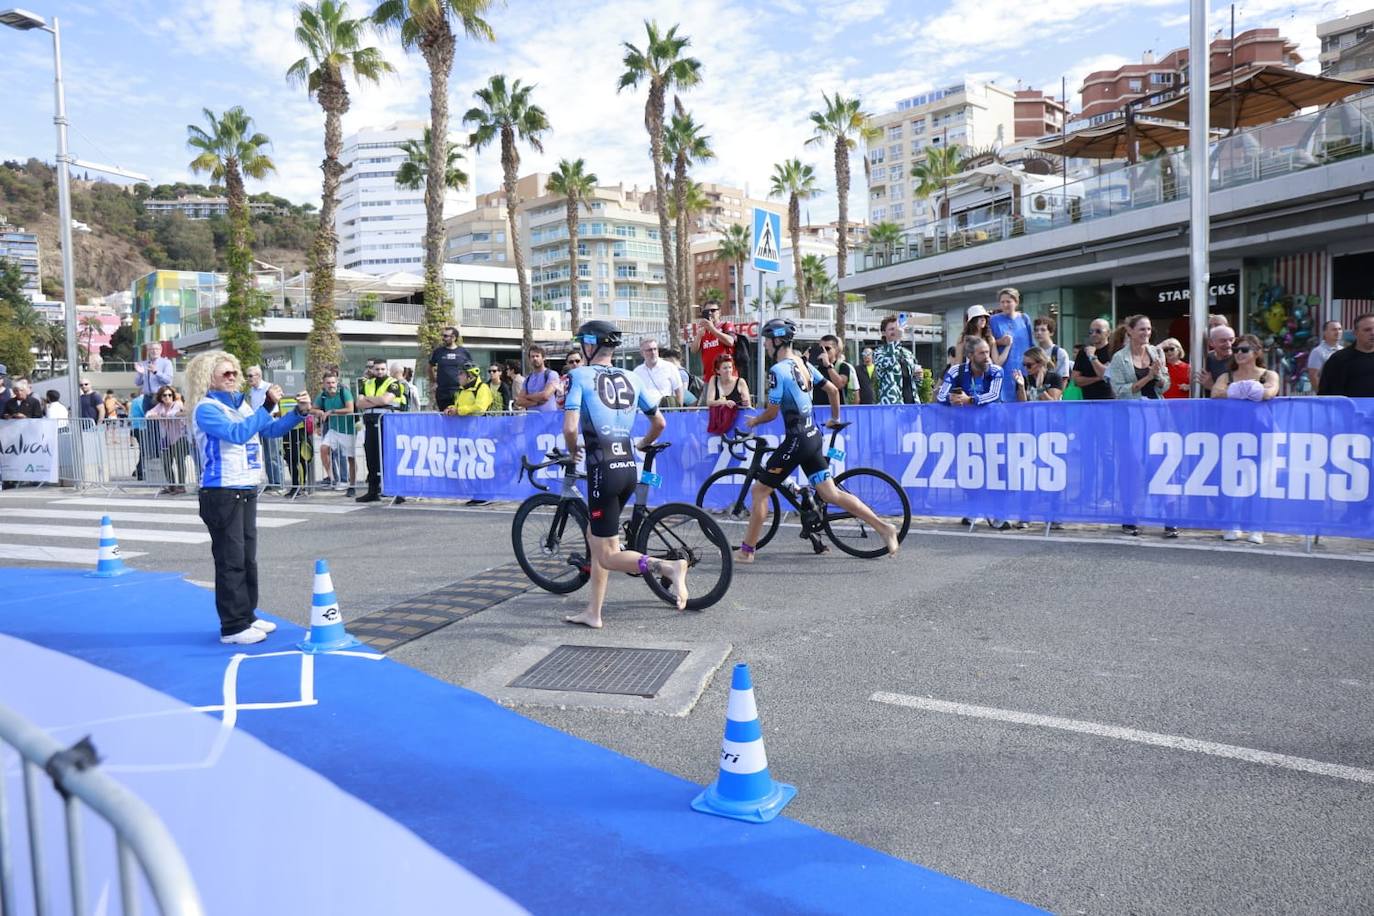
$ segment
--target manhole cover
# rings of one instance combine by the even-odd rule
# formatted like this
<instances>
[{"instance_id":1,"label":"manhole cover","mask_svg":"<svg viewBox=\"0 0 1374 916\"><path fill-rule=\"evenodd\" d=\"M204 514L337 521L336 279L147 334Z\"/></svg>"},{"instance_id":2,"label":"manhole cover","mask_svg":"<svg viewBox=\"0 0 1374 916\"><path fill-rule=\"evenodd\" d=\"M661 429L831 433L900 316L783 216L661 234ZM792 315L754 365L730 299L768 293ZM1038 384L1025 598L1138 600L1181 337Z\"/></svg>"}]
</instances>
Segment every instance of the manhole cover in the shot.
<instances>
[{"instance_id":1,"label":"manhole cover","mask_svg":"<svg viewBox=\"0 0 1374 916\"><path fill-rule=\"evenodd\" d=\"M419 596L404 600L383 610L349 621L348 628L351 633L375 649L388 652L404 644L522 593L533 586L517 563L509 563L486 571Z\"/></svg>"},{"instance_id":2,"label":"manhole cover","mask_svg":"<svg viewBox=\"0 0 1374 916\"><path fill-rule=\"evenodd\" d=\"M506 686L534 689L637 696L652 698L689 654L687 650L644 649L594 646L562 645Z\"/></svg>"}]
</instances>

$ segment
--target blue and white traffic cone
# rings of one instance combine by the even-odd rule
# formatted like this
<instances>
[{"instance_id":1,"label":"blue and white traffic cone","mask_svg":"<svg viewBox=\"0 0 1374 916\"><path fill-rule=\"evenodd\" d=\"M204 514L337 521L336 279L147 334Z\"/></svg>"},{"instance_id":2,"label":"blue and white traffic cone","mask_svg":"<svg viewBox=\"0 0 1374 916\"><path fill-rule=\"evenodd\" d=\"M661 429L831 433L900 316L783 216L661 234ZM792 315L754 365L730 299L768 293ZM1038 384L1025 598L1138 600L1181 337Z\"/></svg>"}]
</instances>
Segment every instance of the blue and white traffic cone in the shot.
<instances>
[{"instance_id":1,"label":"blue and white traffic cone","mask_svg":"<svg viewBox=\"0 0 1374 916\"><path fill-rule=\"evenodd\" d=\"M740 662L734 668L717 781L692 800L692 808L700 812L756 823L765 823L776 817L796 793L795 787L774 781L770 775L748 665Z\"/></svg>"},{"instance_id":2,"label":"blue and white traffic cone","mask_svg":"<svg viewBox=\"0 0 1374 916\"><path fill-rule=\"evenodd\" d=\"M345 629L326 560L320 559L316 561L311 612L311 622L306 639L298 644L298 649L308 653L320 653L340 650L360 645L360 641L348 634Z\"/></svg>"},{"instance_id":3,"label":"blue and white traffic cone","mask_svg":"<svg viewBox=\"0 0 1374 916\"><path fill-rule=\"evenodd\" d=\"M107 515L101 517L97 568L85 575L89 577L112 578L132 572L125 566L121 557L111 518Z\"/></svg>"}]
</instances>

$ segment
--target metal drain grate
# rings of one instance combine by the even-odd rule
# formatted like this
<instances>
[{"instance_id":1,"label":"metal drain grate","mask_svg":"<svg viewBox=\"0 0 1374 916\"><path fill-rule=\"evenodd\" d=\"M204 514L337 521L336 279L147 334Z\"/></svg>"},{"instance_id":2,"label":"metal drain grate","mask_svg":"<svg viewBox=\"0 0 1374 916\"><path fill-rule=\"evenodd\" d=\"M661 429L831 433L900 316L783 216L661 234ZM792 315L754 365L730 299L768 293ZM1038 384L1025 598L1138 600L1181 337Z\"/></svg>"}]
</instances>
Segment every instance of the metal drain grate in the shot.
<instances>
[{"instance_id":1,"label":"metal drain grate","mask_svg":"<svg viewBox=\"0 0 1374 916\"><path fill-rule=\"evenodd\" d=\"M637 696L653 698L672 674L689 654L688 650L669 650L570 645L561 645L506 686L533 689Z\"/></svg>"}]
</instances>

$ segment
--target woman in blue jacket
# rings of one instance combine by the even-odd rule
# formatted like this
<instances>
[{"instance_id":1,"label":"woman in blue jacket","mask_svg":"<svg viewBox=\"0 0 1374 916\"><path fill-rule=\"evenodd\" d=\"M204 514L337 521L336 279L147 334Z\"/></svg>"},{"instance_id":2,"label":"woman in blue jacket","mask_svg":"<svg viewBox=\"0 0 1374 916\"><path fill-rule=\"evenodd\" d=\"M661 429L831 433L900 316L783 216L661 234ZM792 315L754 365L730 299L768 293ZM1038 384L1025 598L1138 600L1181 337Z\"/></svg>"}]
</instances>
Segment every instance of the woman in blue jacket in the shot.
<instances>
[{"instance_id":1,"label":"woman in blue jacket","mask_svg":"<svg viewBox=\"0 0 1374 916\"><path fill-rule=\"evenodd\" d=\"M307 391L296 394L296 409L275 420L270 413L284 394L276 384L269 387L263 406L255 409L241 391L242 369L238 359L225 351L213 351L195 356L186 369L190 403L195 404L191 414L193 436L200 473L199 514L210 532L215 569L215 602L221 625L221 643L239 645L261 642L277 625L254 617L259 600L256 555L256 511L258 488L263 481L262 438L278 438L304 421L311 402Z\"/></svg>"}]
</instances>

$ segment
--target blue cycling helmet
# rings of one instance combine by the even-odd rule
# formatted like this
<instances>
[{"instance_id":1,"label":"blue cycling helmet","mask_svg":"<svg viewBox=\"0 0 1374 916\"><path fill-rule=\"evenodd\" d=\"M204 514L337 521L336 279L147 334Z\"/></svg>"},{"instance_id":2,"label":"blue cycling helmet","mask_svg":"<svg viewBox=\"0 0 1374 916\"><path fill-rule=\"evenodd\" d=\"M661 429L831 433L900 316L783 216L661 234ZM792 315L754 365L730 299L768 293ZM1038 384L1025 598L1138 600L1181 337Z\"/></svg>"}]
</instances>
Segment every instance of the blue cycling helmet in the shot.
<instances>
[{"instance_id":1,"label":"blue cycling helmet","mask_svg":"<svg viewBox=\"0 0 1374 916\"><path fill-rule=\"evenodd\" d=\"M789 318L774 318L765 323L760 332L761 337L770 339L790 342L794 339L796 332L796 324Z\"/></svg>"}]
</instances>

